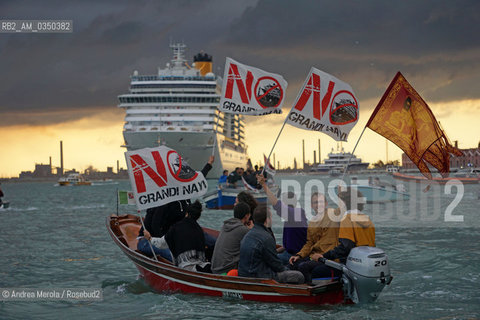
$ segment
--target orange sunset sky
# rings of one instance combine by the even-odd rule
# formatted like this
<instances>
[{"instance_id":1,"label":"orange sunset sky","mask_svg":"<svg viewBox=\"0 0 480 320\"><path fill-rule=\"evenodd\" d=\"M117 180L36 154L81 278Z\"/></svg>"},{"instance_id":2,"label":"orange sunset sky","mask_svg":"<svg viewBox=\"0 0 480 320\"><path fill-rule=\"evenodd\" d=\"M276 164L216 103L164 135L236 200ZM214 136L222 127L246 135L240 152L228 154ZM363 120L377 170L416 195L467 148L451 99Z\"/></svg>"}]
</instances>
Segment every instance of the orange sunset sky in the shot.
<instances>
[{"instance_id":1,"label":"orange sunset sky","mask_svg":"<svg viewBox=\"0 0 480 320\"><path fill-rule=\"evenodd\" d=\"M48 164L51 155L53 166L59 166L60 162L59 140L63 140L64 154L64 167L71 169L83 170L91 165L100 170L106 170L107 165L116 168L116 161L120 160L120 167L126 167L123 153L126 149L119 147L122 143L123 110L112 106L110 110L78 120L47 126L15 126L0 128L0 134L8 144L8 153L3 153L0 162L0 177L18 176L21 170L33 170L35 163ZM461 148L477 146L480 135L480 127L478 121L480 117L480 100L465 100L441 104L432 104L432 108L451 140L458 140ZM322 160L331 149L337 147L337 143L329 137L319 133L306 131L286 125L275 150L276 160L280 162L281 167L289 166L293 167L293 157L297 157L297 163L301 163L302 153L302 139L305 139L306 161L313 162L313 150L318 150L318 139L321 140ZM264 152L267 156L286 114L282 115L274 115L262 117L247 117L247 136L248 152L253 162L262 161ZM385 139L367 128L355 153L367 162L386 161L386 146ZM345 151L351 151L373 109L361 110L360 120L351 132L349 141L343 144ZM401 159L401 150L391 143L387 143L389 160ZM455 109L455 116L445 111ZM360 101L360 108L369 103ZM371 100L370 105L377 103Z\"/></svg>"},{"instance_id":2,"label":"orange sunset sky","mask_svg":"<svg viewBox=\"0 0 480 320\"><path fill-rule=\"evenodd\" d=\"M171 59L170 41L182 41L189 47L186 56L191 64L193 55L203 50L213 56L215 74L222 76L226 56L242 63L280 74L289 82L283 114L258 117L246 116L246 141L253 164L261 161L270 150L286 115L312 66L331 74L353 86L360 105L360 120L350 133L348 142L343 144L344 151L351 151L365 124L396 72L400 71L428 104L452 141L458 140L460 149L477 147L480 141L480 54L478 1L463 1L461 7L450 1L438 1L434 7L429 2L407 1L400 3L377 1L284 1L262 0L233 1L209 0L205 1L127 2L107 1L57 5L32 1L0 3L0 13L10 19L64 19L73 21L74 32L64 34L0 34L0 134L2 147L0 153L0 178L15 177L22 171L33 171L36 163L48 164L50 156L54 167L61 165L59 141L63 140L64 168L82 171L90 165L103 172L108 166L116 169L117 159L125 169L122 129L124 110L117 108L117 96L128 91L129 79L135 69L141 74L154 74ZM302 162L302 138L305 142L307 162L313 162L313 150L317 150L320 138L322 161L337 143L325 134L298 129L287 125L274 151L282 168ZM355 153L365 161L372 163L386 158L386 139L367 128ZM401 160L401 150L388 142L388 160Z\"/></svg>"}]
</instances>

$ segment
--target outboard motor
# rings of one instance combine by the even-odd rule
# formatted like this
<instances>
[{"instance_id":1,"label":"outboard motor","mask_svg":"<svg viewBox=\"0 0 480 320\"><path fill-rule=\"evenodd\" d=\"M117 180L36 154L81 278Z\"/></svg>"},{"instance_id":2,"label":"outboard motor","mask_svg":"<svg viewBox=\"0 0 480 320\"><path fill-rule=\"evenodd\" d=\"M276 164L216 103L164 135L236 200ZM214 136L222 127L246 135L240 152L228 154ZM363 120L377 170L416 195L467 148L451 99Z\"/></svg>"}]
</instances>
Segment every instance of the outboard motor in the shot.
<instances>
[{"instance_id":1,"label":"outboard motor","mask_svg":"<svg viewBox=\"0 0 480 320\"><path fill-rule=\"evenodd\" d=\"M381 248L362 246L353 248L350 252L345 265L329 260L324 260L326 265L343 271L342 279L343 283L343 288L345 297L351 300L355 303L365 303L374 302L378 297L385 285L389 285L393 278L391 275L387 256Z\"/></svg>"}]
</instances>

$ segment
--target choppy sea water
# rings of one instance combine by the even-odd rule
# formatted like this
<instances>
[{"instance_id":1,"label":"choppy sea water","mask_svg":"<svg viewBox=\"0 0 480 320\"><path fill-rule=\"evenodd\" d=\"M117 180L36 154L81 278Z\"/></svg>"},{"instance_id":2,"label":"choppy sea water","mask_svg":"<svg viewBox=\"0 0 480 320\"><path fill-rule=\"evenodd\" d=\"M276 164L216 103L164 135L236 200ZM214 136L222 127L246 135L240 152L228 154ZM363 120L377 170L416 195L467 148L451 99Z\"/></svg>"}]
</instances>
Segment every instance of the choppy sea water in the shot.
<instances>
[{"instance_id":1,"label":"choppy sea water","mask_svg":"<svg viewBox=\"0 0 480 320\"><path fill-rule=\"evenodd\" d=\"M87 319L279 319L480 319L480 243L479 201L480 185L465 185L462 193L455 187L434 186L425 194L417 185L405 185L412 196L409 200L386 205L366 205L364 212L370 214L376 225L377 245L387 252L394 280L374 304L366 305L351 305L321 306L259 303L192 295L154 293L138 276L137 269L112 241L106 230L105 218L116 211L116 190L131 190L128 180L114 184L95 184L89 187L58 187L51 183L3 183L2 188L12 208L0 212L0 288L102 288L104 300L91 302L53 301L48 302L0 301L0 319L50 319L54 318ZM307 176L278 176L276 182L294 186L298 181L300 193L305 196L322 184L327 188L331 178ZM232 215L231 211L205 210L200 220L201 225L218 228L224 220ZM278 243L281 242L282 223L276 218L274 228ZM136 213L135 208L120 205L120 213ZM386 174L380 179L394 181ZM209 180L210 188L214 188L214 180ZM464 221L454 222L448 220L459 220L461 215Z\"/></svg>"}]
</instances>

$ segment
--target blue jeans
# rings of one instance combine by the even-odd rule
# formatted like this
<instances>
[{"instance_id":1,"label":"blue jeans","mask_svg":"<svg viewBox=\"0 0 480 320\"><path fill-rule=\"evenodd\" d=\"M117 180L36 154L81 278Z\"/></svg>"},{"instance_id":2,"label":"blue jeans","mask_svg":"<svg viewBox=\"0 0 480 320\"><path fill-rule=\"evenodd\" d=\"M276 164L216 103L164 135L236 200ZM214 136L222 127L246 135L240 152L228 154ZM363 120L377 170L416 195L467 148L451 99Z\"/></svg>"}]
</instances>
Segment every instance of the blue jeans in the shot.
<instances>
[{"instance_id":1,"label":"blue jeans","mask_svg":"<svg viewBox=\"0 0 480 320\"><path fill-rule=\"evenodd\" d=\"M286 249L284 252L277 254L277 256L281 261L283 265L287 265L289 264L289 260L292 255L293 254L288 253Z\"/></svg>"},{"instance_id":2,"label":"blue jeans","mask_svg":"<svg viewBox=\"0 0 480 320\"><path fill-rule=\"evenodd\" d=\"M137 246L137 250L138 250L146 255L150 257L152 257L152 250L149 243L145 238L141 238L138 242ZM170 262L174 261L172 259L171 253L169 249L161 249L152 245L152 247L156 255L159 255L164 258L170 261Z\"/></svg>"}]
</instances>

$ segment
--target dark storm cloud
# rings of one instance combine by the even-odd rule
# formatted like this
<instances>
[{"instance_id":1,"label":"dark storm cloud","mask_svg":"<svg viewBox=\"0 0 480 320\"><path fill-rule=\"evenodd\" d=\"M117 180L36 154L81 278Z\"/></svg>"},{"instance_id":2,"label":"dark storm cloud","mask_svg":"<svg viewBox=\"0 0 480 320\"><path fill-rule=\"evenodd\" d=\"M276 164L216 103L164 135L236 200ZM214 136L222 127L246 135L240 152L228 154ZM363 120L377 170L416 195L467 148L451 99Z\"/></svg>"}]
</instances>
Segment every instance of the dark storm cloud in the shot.
<instances>
[{"instance_id":1,"label":"dark storm cloud","mask_svg":"<svg viewBox=\"0 0 480 320\"><path fill-rule=\"evenodd\" d=\"M118 95L127 92L131 71L136 70L143 74L153 74L169 60L171 55L168 45L170 40L183 41L189 46L188 60L199 50L205 50L214 55L215 72L222 75L225 56L284 75L289 82L288 99L293 100L310 67L314 66L350 83L361 99L379 98L396 71L400 70L428 101L449 101L458 99L479 98L480 65L479 61L480 1L279 1L275 0L227 1L220 0L200 1L153 1L82 1L67 3L63 1L4 1L0 3L1 19L72 19L75 31L71 34L0 34L0 125L54 123L84 116L106 108L115 108Z\"/></svg>"},{"instance_id":2,"label":"dark storm cloud","mask_svg":"<svg viewBox=\"0 0 480 320\"><path fill-rule=\"evenodd\" d=\"M273 60L272 65L282 63L288 65L287 78L291 81L303 81L308 66L312 65L350 82L361 99L378 97L397 71L401 71L429 100L436 101L475 98L479 97L480 64L478 59L480 52L480 2L476 1L371 1L306 1L302 2L261 0L256 7L248 9L231 27L228 43L244 55L246 60L254 61L258 52L266 64Z\"/></svg>"},{"instance_id":3,"label":"dark storm cloud","mask_svg":"<svg viewBox=\"0 0 480 320\"><path fill-rule=\"evenodd\" d=\"M153 74L170 59L171 53L168 45L170 40L185 41L189 47L189 59L199 50L204 49L226 29L231 21L241 13L245 6L232 1L171 1L128 1L78 2L70 5L59 1L45 2L9 1L0 3L0 9L3 19L72 19L75 31L71 34L0 34L0 125L54 123L85 115L84 109L93 110L108 107L115 108L118 95L127 92L130 76L135 69L144 74ZM62 117L37 117L38 113L57 114L62 111ZM70 109L72 116L65 114ZM31 118L39 119L32 123Z\"/></svg>"}]
</instances>

